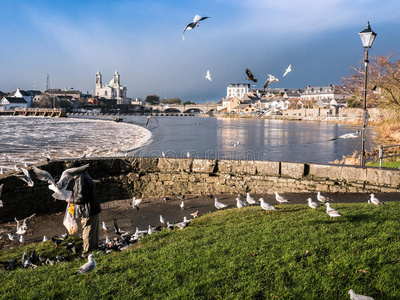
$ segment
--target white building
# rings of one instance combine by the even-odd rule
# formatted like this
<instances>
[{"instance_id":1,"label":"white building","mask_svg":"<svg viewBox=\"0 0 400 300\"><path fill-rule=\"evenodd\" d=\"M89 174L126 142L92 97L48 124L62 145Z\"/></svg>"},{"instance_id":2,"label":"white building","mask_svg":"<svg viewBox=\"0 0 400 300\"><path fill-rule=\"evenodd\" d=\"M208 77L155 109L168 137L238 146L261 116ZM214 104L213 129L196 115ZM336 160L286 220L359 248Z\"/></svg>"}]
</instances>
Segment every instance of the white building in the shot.
<instances>
[{"instance_id":1,"label":"white building","mask_svg":"<svg viewBox=\"0 0 400 300\"><path fill-rule=\"evenodd\" d=\"M226 98L233 98L235 97L239 99L239 100L243 99L244 95L248 93L249 93L250 88L250 84L240 83L236 84L231 82L227 88L227 93Z\"/></svg>"},{"instance_id":2,"label":"white building","mask_svg":"<svg viewBox=\"0 0 400 300\"><path fill-rule=\"evenodd\" d=\"M100 97L108 99L115 99L120 102L123 103L126 98L127 89L126 87L121 85L120 82L120 77L119 72L115 71L113 78L108 84L103 86L102 83L102 76L99 70L96 75L95 91L95 95L96 97Z\"/></svg>"},{"instance_id":3,"label":"white building","mask_svg":"<svg viewBox=\"0 0 400 300\"><path fill-rule=\"evenodd\" d=\"M19 98L23 98L26 102L27 103L27 107L31 107L32 99L33 101L33 96L28 93L25 91L18 88L16 90L11 93L9 97Z\"/></svg>"},{"instance_id":4,"label":"white building","mask_svg":"<svg viewBox=\"0 0 400 300\"><path fill-rule=\"evenodd\" d=\"M330 86L322 87L314 87L308 86L306 90L301 94L300 99L301 100L311 100L316 101L323 100L327 100L328 102L333 99L340 99L344 97L341 95L336 87L332 85L328 85Z\"/></svg>"},{"instance_id":5,"label":"white building","mask_svg":"<svg viewBox=\"0 0 400 300\"><path fill-rule=\"evenodd\" d=\"M24 98L20 97L3 97L0 101L0 110L8 110L18 108L26 108L28 107L28 103L27 102Z\"/></svg>"}]
</instances>

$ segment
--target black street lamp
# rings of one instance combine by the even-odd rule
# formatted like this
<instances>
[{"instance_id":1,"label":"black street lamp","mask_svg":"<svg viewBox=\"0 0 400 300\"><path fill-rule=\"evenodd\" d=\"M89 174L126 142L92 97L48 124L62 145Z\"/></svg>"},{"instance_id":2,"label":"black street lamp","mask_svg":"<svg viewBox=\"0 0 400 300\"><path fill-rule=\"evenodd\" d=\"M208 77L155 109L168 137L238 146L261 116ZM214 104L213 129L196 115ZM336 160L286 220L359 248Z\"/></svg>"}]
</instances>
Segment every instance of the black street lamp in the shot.
<instances>
[{"instance_id":1,"label":"black street lamp","mask_svg":"<svg viewBox=\"0 0 400 300\"><path fill-rule=\"evenodd\" d=\"M372 45L377 34L371 30L369 22L368 21L366 28L362 31L358 33L361 39L365 53L364 61L365 63L364 86L363 112L363 127L361 133L362 140L361 159L361 167L365 168L365 152L366 132L366 128L368 121L368 114L366 106L367 90L367 80L368 62L369 64L368 56L368 52Z\"/></svg>"}]
</instances>

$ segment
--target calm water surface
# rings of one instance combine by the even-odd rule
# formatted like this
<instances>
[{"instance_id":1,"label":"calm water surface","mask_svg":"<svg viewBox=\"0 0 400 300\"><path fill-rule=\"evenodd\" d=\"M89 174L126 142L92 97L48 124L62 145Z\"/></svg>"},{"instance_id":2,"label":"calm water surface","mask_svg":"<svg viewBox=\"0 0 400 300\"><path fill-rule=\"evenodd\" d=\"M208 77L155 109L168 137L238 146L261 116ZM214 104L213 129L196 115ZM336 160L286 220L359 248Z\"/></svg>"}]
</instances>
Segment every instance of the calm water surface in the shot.
<instances>
[{"instance_id":1,"label":"calm water surface","mask_svg":"<svg viewBox=\"0 0 400 300\"><path fill-rule=\"evenodd\" d=\"M359 130L361 126L357 125L304 121L290 121L259 119L233 119L209 117L170 117L161 116L156 117L159 123L151 119L148 128L153 133L151 143L135 152L135 155L147 157L159 157L163 151L169 157L175 157L186 158L188 150L191 157L199 158L222 159L248 159L299 162L318 163L328 163L347 155L352 154L354 150L361 151L361 138L353 139L340 139L333 141L328 140L343 134ZM124 122L132 123L143 126L146 122L146 116L123 116ZM374 135L372 127L368 127L366 149L371 148ZM109 116L103 116L100 118L114 118Z\"/></svg>"},{"instance_id":2,"label":"calm water surface","mask_svg":"<svg viewBox=\"0 0 400 300\"><path fill-rule=\"evenodd\" d=\"M361 149L361 139L340 139L333 141L327 141L337 136L360 129L360 126L332 123L270 120L231 119L210 117L156 117L159 123L151 119L147 129L151 131L151 137L143 127L146 122L147 116L122 116L124 123L98 121L113 121L116 116L71 116L65 119L15 117L0 117L1 126L0 131L0 166L12 166L18 163L28 162L32 163L43 160L46 152L53 157L80 157L83 153L92 154L96 157L113 156L124 156L159 157L164 152L167 157L186 158L189 151L191 158L266 160L317 163L328 163ZM367 150L372 146L373 133L370 126L367 137ZM141 126L129 126L124 122Z\"/></svg>"}]
</instances>

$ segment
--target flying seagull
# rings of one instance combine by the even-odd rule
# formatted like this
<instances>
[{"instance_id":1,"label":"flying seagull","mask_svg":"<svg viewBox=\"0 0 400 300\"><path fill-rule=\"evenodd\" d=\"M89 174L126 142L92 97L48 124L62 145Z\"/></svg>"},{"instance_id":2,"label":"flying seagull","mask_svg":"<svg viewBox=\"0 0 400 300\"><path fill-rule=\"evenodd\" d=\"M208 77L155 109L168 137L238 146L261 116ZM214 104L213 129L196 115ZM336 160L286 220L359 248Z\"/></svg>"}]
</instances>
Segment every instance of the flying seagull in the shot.
<instances>
[{"instance_id":1,"label":"flying seagull","mask_svg":"<svg viewBox=\"0 0 400 300\"><path fill-rule=\"evenodd\" d=\"M286 69L284 74L283 75L284 78L290 71L291 73L291 63L287 69Z\"/></svg>"},{"instance_id":2,"label":"flying seagull","mask_svg":"<svg viewBox=\"0 0 400 300\"><path fill-rule=\"evenodd\" d=\"M359 137L361 133L361 131L355 131L357 132L344 134L329 140L330 141L338 139L348 139L350 138L355 139Z\"/></svg>"},{"instance_id":3,"label":"flying seagull","mask_svg":"<svg viewBox=\"0 0 400 300\"><path fill-rule=\"evenodd\" d=\"M19 174L13 175L19 178L27 183L29 187L33 187L34 183L32 180L28 170L23 168L18 168L20 167L15 166L15 170L20 171L22 171L24 173L23 175Z\"/></svg>"},{"instance_id":4,"label":"flying seagull","mask_svg":"<svg viewBox=\"0 0 400 300\"><path fill-rule=\"evenodd\" d=\"M265 83L264 84L264 89L266 89L271 82L279 82L279 79L274 76L270 74L267 74L269 77Z\"/></svg>"},{"instance_id":5,"label":"flying seagull","mask_svg":"<svg viewBox=\"0 0 400 300\"><path fill-rule=\"evenodd\" d=\"M205 78L209 80L210 81L212 81L210 72L211 71L207 70L207 73Z\"/></svg>"},{"instance_id":6,"label":"flying seagull","mask_svg":"<svg viewBox=\"0 0 400 300\"><path fill-rule=\"evenodd\" d=\"M54 191L52 196L56 199L65 200L69 198L72 194L72 192L67 190L66 189L69 183L73 177L80 174L88 168L90 164L85 164L85 165L64 170L58 182L56 184L51 174L46 171L38 168L34 166L32 168L36 175L40 180L47 181L49 184L48 188Z\"/></svg>"},{"instance_id":7,"label":"flying seagull","mask_svg":"<svg viewBox=\"0 0 400 300\"><path fill-rule=\"evenodd\" d=\"M246 68L246 73L248 77L247 76L246 80L254 81L252 82L256 82L259 80L255 78L254 77L254 76L252 72L251 73L250 69Z\"/></svg>"},{"instance_id":8,"label":"flying seagull","mask_svg":"<svg viewBox=\"0 0 400 300\"><path fill-rule=\"evenodd\" d=\"M196 15L193 20L193 21L186 25L186 26L183 32L183 42L184 40L184 35L187 30L189 30L193 29L197 26L199 26L199 22L208 18L211 18L209 17L202 17L196 14Z\"/></svg>"},{"instance_id":9,"label":"flying seagull","mask_svg":"<svg viewBox=\"0 0 400 300\"><path fill-rule=\"evenodd\" d=\"M152 116L148 116L146 122L145 126L148 127L150 120L151 119L153 119L157 121L158 124L160 122L155 118Z\"/></svg>"}]
</instances>

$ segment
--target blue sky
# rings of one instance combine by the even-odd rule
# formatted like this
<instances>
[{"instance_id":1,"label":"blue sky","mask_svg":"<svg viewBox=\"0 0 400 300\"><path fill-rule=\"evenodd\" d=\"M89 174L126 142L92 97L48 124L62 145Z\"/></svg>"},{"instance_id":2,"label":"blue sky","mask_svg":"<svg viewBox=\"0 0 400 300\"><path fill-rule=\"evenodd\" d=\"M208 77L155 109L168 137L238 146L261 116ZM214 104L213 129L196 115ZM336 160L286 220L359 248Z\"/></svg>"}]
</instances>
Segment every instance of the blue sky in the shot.
<instances>
[{"instance_id":1,"label":"blue sky","mask_svg":"<svg viewBox=\"0 0 400 300\"><path fill-rule=\"evenodd\" d=\"M34 1L0 0L1 9L0 90L7 93L18 87L24 89L45 89L46 73L50 76L51 87L63 89L67 87L93 92L96 73L99 69L103 76L103 84L112 79L115 69L121 74L121 84L127 86L128 96L144 98L151 93L167 98L178 97L183 100L200 101L217 101L226 96L226 88L229 83L245 83L245 69L250 68L259 81L255 86L261 88L269 73L279 78L279 83L273 83L269 87L304 88L308 85L317 86L340 83L340 78L349 74L351 65L357 65L364 55L358 33L365 28L367 20L378 35L369 56L396 54L394 59L398 59L400 44L400 3L396 0L257 0L241 1L237 0L159 1L148 0L122 1L82 1L40 0ZM181 39L183 30L196 14L210 17L193 30L185 32L185 42ZM292 64L292 72L281 78L288 64ZM205 79L207 69L211 71L212 83Z\"/></svg>"}]
</instances>

